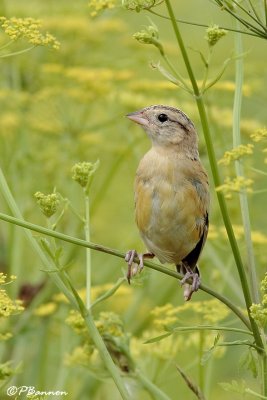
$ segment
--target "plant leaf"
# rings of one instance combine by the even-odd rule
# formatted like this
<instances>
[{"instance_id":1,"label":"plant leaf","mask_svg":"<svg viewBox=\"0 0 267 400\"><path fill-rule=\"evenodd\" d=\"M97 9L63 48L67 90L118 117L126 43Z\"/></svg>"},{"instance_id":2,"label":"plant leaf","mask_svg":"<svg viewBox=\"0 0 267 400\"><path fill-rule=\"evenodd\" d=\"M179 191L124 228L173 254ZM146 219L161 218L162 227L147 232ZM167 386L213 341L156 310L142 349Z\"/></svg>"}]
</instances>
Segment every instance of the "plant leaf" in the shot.
<instances>
[{"instance_id":1,"label":"plant leaf","mask_svg":"<svg viewBox=\"0 0 267 400\"><path fill-rule=\"evenodd\" d=\"M166 79L174 84L179 87L185 90L187 90L181 81L180 81L176 78L167 70L159 63L161 62L155 63L151 62L151 67L158 70Z\"/></svg>"},{"instance_id":2,"label":"plant leaf","mask_svg":"<svg viewBox=\"0 0 267 400\"><path fill-rule=\"evenodd\" d=\"M169 336L171 336L173 332L168 332L164 334L150 339L144 342L144 344L146 344L155 343L164 339Z\"/></svg>"},{"instance_id":3,"label":"plant leaf","mask_svg":"<svg viewBox=\"0 0 267 400\"><path fill-rule=\"evenodd\" d=\"M251 371L254 378L257 378L258 374L258 372L257 359L256 359L252 350L253 349L248 349L248 351L244 354L242 356L239 363L241 367L241 368L250 370Z\"/></svg>"},{"instance_id":4,"label":"plant leaf","mask_svg":"<svg viewBox=\"0 0 267 400\"><path fill-rule=\"evenodd\" d=\"M218 333L215 338L214 341L213 346L211 348L204 352L204 353L201 359L201 365L203 365L209 360L212 355L213 351L215 350L218 345L220 337L220 334Z\"/></svg>"},{"instance_id":5,"label":"plant leaf","mask_svg":"<svg viewBox=\"0 0 267 400\"><path fill-rule=\"evenodd\" d=\"M200 389L182 369L177 365L176 366L176 367L182 377L191 391L196 395L199 400L205 400L204 394L202 393Z\"/></svg>"},{"instance_id":6,"label":"plant leaf","mask_svg":"<svg viewBox=\"0 0 267 400\"><path fill-rule=\"evenodd\" d=\"M232 380L231 383L226 382L222 382L218 384L226 391L231 392L243 394L245 394L245 390L246 390L245 386L245 382L242 380L241 382L235 381L237 380Z\"/></svg>"}]
</instances>

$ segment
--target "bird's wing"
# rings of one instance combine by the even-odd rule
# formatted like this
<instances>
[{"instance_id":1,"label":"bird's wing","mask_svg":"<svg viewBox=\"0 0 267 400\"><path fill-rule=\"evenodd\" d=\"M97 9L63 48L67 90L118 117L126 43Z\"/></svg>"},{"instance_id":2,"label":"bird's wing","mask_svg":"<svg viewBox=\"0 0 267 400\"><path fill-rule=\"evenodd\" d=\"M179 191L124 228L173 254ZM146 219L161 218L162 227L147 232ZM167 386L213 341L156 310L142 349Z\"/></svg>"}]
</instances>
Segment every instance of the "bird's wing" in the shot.
<instances>
[{"instance_id":1,"label":"bird's wing","mask_svg":"<svg viewBox=\"0 0 267 400\"><path fill-rule=\"evenodd\" d=\"M208 212L206 215L205 221L200 239L193 250L182 260L182 262L187 264L193 271L196 266L197 263L200 255L205 244L208 232L209 221Z\"/></svg>"}]
</instances>

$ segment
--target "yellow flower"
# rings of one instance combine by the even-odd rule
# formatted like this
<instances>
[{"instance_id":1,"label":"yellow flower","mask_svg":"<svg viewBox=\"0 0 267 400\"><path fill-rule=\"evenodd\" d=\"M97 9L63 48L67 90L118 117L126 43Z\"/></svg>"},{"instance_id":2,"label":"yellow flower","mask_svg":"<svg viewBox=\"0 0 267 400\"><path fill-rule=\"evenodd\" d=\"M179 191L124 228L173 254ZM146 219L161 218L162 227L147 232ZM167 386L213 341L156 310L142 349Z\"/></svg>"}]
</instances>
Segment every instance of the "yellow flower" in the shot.
<instances>
[{"instance_id":1,"label":"yellow flower","mask_svg":"<svg viewBox=\"0 0 267 400\"><path fill-rule=\"evenodd\" d=\"M55 214L57 210L60 203L59 196L57 193L54 193L46 195L40 192L36 192L34 195L39 206L43 214L48 218Z\"/></svg>"},{"instance_id":2,"label":"yellow flower","mask_svg":"<svg viewBox=\"0 0 267 400\"><path fill-rule=\"evenodd\" d=\"M0 317L8 317L11 315L17 314L24 310L24 308L22 305L22 301L18 300L12 300L8 295L6 291L6 290L1 288L0 291ZM7 277L4 273L0 273L0 286L2 286L7 284L16 278L12 274L11 278L11 281L7 281Z\"/></svg>"},{"instance_id":3,"label":"yellow flower","mask_svg":"<svg viewBox=\"0 0 267 400\"><path fill-rule=\"evenodd\" d=\"M41 317L49 316L55 312L57 308L57 304L53 302L49 302L47 303L42 305L35 309L34 314L35 315Z\"/></svg>"},{"instance_id":4,"label":"yellow flower","mask_svg":"<svg viewBox=\"0 0 267 400\"><path fill-rule=\"evenodd\" d=\"M56 40L54 36L47 32L44 34L40 32L41 24L40 20L38 20L31 18L19 18L13 17L9 19L5 17L0 17L0 26L9 37L14 41L22 38L26 40L31 44L35 46L46 46L50 47L54 49L59 49L60 43Z\"/></svg>"},{"instance_id":5,"label":"yellow flower","mask_svg":"<svg viewBox=\"0 0 267 400\"><path fill-rule=\"evenodd\" d=\"M267 137L267 129L265 128L260 128L262 129L258 129L250 135L251 139L256 142L258 142L266 139Z\"/></svg>"},{"instance_id":6,"label":"yellow flower","mask_svg":"<svg viewBox=\"0 0 267 400\"><path fill-rule=\"evenodd\" d=\"M245 155L249 155L253 154L253 150L254 146L253 144L249 144L245 145L239 145L238 147L234 148L230 151L226 151L222 159L218 161L218 164L229 165L230 163L239 159Z\"/></svg>"},{"instance_id":7,"label":"yellow flower","mask_svg":"<svg viewBox=\"0 0 267 400\"><path fill-rule=\"evenodd\" d=\"M90 14L93 17L97 16L100 12L102 12L106 9L112 9L115 7L116 3L116 1L112 0L91 0L88 5L91 10L92 10Z\"/></svg>"},{"instance_id":8,"label":"yellow flower","mask_svg":"<svg viewBox=\"0 0 267 400\"><path fill-rule=\"evenodd\" d=\"M220 191L224 192L225 196L228 200L232 198L232 193L235 192L240 192L245 190L250 193L253 191L251 187L253 183L253 180L240 176L237 177L231 180L228 176L222 185L216 188L216 191Z\"/></svg>"},{"instance_id":9,"label":"yellow flower","mask_svg":"<svg viewBox=\"0 0 267 400\"><path fill-rule=\"evenodd\" d=\"M221 38L227 34L227 31L223 29L220 29L219 26L214 24L206 29L206 34L205 38L208 42L209 46L214 46Z\"/></svg>"}]
</instances>

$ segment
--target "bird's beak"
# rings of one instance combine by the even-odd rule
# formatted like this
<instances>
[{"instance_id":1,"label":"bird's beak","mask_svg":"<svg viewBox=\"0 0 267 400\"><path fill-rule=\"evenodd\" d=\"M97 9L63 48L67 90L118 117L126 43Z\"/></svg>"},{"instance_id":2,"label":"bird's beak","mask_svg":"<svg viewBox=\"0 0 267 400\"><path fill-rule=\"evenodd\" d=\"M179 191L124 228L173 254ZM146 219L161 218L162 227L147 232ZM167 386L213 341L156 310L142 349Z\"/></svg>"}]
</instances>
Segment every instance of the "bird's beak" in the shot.
<instances>
[{"instance_id":1,"label":"bird's beak","mask_svg":"<svg viewBox=\"0 0 267 400\"><path fill-rule=\"evenodd\" d=\"M149 122L147 118L145 118L142 112L143 111L135 111L137 112L133 112L126 115L126 117L135 122L143 126L145 126L149 124Z\"/></svg>"}]
</instances>

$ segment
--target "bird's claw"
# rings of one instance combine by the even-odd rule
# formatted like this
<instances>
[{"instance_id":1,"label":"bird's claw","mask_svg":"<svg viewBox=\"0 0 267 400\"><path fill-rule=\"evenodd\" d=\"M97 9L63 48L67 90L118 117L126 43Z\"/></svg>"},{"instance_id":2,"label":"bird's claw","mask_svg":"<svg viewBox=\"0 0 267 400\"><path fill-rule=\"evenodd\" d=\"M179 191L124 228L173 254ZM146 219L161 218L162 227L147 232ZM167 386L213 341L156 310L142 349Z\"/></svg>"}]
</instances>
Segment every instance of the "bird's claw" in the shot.
<instances>
[{"instance_id":1,"label":"bird's claw","mask_svg":"<svg viewBox=\"0 0 267 400\"><path fill-rule=\"evenodd\" d=\"M132 277L143 270L144 266L144 258L153 258L155 254L149 253L145 253L139 254L134 250L130 250L126 253L125 257L125 261L126 261L128 265L127 278L129 285ZM135 257L136 258L137 258L139 263L134 262Z\"/></svg>"},{"instance_id":2,"label":"bird's claw","mask_svg":"<svg viewBox=\"0 0 267 400\"><path fill-rule=\"evenodd\" d=\"M184 286L184 297L186 301L189 301L191 298L193 293L197 291L199 291L198 290L200 286L200 277L198 272L193 272L188 266L184 266L186 270L186 272L183 278L180 283L181 283L181 286ZM190 279L193 281L190 283L188 283L189 278Z\"/></svg>"}]
</instances>

